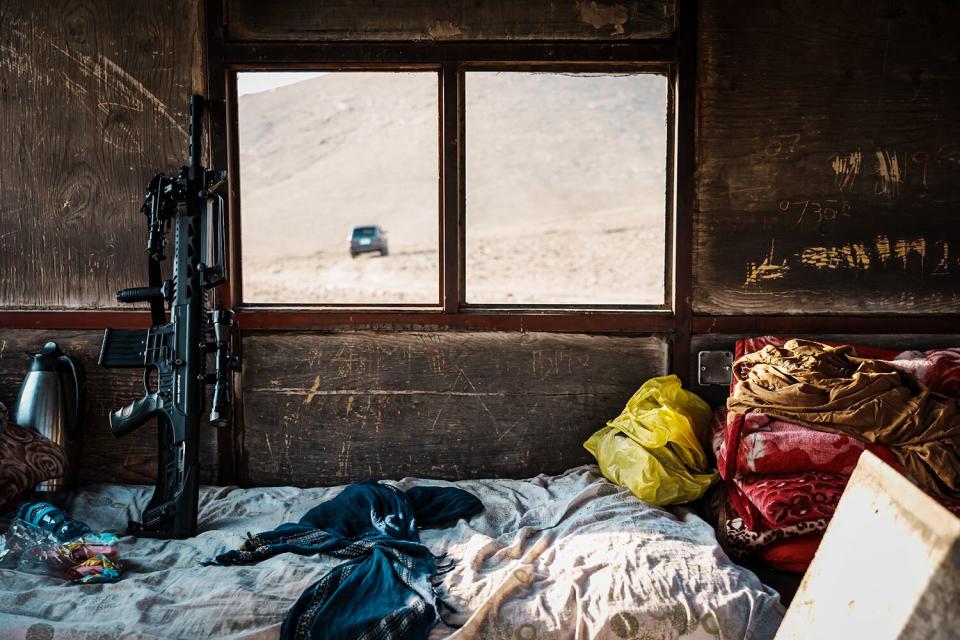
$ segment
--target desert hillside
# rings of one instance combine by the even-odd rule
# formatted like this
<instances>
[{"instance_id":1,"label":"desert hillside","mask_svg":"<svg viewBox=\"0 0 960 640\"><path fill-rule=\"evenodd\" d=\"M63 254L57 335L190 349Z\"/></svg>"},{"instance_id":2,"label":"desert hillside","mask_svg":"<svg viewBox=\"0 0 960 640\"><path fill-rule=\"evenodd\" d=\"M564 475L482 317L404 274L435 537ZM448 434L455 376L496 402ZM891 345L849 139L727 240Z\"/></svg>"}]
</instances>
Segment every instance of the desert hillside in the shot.
<instances>
[{"instance_id":1,"label":"desert hillside","mask_svg":"<svg viewBox=\"0 0 960 640\"><path fill-rule=\"evenodd\" d=\"M656 303L662 300L664 228L665 80L654 76L583 77L552 74L476 73L466 77L466 136L467 302L574 303ZM435 303L438 298L438 182L437 77L432 73L330 73L271 90L242 95L239 102L244 294L246 302L278 303L391 302ZM388 230L390 256L349 258L347 236L356 224L377 224Z\"/></svg>"}]
</instances>

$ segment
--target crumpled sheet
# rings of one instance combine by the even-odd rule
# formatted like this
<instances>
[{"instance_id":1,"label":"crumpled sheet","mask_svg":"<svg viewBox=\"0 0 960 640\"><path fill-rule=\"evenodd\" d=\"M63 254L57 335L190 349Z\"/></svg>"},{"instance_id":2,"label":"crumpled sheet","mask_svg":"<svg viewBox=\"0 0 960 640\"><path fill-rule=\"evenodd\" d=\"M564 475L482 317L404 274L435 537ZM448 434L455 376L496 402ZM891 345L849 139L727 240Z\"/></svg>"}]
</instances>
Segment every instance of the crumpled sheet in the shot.
<instances>
[{"instance_id":1,"label":"crumpled sheet","mask_svg":"<svg viewBox=\"0 0 960 640\"><path fill-rule=\"evenodd\" d=\"M408 479L394 483L403 490L418 484L462 487L478 496L487 508L482 515L447 529L422 531L422 540L435 554L446 553L458 564L445 578L441 593L459 612L445 617L464 626L458 630L439 624L430 638L494 640L588 638L773 638L784 611L776 593L761 584L754 574L732 563L718 546L713 529L686 508L654 508L602 478L592 464L552 477L541 476L528 480L478 480L453 483ZM286 612L302 592L337 563L338 559L281 555L252 566L202 567L198 562L237 546L247 531L267 530L278 521L293 521L311 507L338 494L340 488L265 488L205 487L200 491L200 535L184 541L121 538L127 572L116 584L72 585L61 579L0 569L0 638L106 639L111 638L276 638ZM74 493L66 505L70 513L99 530L121 532L128 518L138 515L149 499L151 487L95 485Z\"/></svg>"}]
</instances>

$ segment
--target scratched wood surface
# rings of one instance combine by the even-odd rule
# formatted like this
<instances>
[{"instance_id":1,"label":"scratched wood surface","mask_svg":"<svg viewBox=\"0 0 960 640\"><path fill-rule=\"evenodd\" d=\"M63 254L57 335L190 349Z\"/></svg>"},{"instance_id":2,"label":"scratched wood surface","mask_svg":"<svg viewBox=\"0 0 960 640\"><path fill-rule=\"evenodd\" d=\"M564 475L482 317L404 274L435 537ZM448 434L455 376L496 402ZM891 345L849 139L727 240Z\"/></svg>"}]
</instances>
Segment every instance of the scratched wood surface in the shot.
<instances>
[{"instance_id":1,"label":"scratched wood surface","mask_svg":"<svg viewBox=\"0 0 960 640\"><path fill-rule=\"evenodd\" d=\"M158 0L152 3L129 0L73 0L69 2L36 2L32 0L4 0L0 5L0 299L0 307L57 308L99 308L116 306L115 293L119 287L145 285L145 221L139 211L147 181L158 171L172 172L187 160L186 113L188 94L202 89L202 51L198 25L200 3L193 0Z\"/></svg>"},{"instance_id":2,"label":"scratched wood surface","mask_svg":"<svg viewBox=\"0 0 960 640\"><path fill-rule=\"evenodd\" d=\"M103 333L90 331L0 330L0 399L12 412L20 385L26 372L30 355L38 351L49 340L55 340L66 353L79 357L83 361L87 375L88 405L86 419L76 446L71 452L72 475L77 483L107 482L153 484L156 480L157 445L155 426L149 424L121 438L114 438L108 426L108 414L143 395L142 372L135 370L106 370L97 365ZM216 433L212 428L201 428L201 481L207 483L216 482Z\"/></svg>"},{"instance_id":3,"label":"scratched wood surface","mask_svg":"<svg viewBox=\"0 0 960 640\"><path fill-rule=\"evenodd\" d=\"M666 344L661 338L502 333L344 333L340 334L257 334L244 338L244 429L242 437L247 477L241 480L252 485L293 484L303 486L344 483L367 478L431 477L449 479L485 477L522 477L555 472L592 460L581 444L591 433L617 414L642 381L666 371Z\"/></svg>"},{"instance_id":4,"label":"scratched wood surface","mask_svg":"<svg viewBox=\"0 0 960 640\"><path fill-rule=\"evenodd\" d=\"M960 74L960 3L935 0L924 2L876 2L872 0L840 0L829 3L807 3L790 0L735 2L702 0L699 29L698 206L695 225L695 311L714 314L787 313L956 312L960 269Z\"/></svg>"},{"instance_id":5,"label":"scratched wood surface","mask_svg":"<svg viewBox=\"0 0 960 640\"><path fill-rule=\"evenodd\" d=\"M346 0L319 3L311 0L291 0L281 3L272 3L255 0L227 0L226 9L228 39L242 41L297 40L446 40L501 39L525 40L540 39L617 39L666 37L674 33L674 0L624 0L620 2L601 0L564 0L560 2L492 2L425 0L388 0L379 2Z\"/></svg>"}]
</instances>

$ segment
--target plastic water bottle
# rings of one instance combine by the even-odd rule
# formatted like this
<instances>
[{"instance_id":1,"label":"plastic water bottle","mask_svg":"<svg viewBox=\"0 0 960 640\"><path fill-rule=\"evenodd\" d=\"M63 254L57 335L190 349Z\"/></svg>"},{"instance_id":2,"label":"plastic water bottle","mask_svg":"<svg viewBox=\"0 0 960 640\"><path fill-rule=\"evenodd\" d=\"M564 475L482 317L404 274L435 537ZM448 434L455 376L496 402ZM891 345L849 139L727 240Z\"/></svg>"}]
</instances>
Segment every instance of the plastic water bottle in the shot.
<instances>
[{"instance_id":1,"label":"plastic water bottle","mask_svg":"<svg viewBox=\"0 0 960 640\"><path fill-rule=\"evenodd\" d=\"M66 512L46 502L25 502L20 505L17 514L18 518L31 526L49 533L62 542L67 542L75 539L91 531L88 525L80 521L70 518Z\"/></svg>"}]
</instances>

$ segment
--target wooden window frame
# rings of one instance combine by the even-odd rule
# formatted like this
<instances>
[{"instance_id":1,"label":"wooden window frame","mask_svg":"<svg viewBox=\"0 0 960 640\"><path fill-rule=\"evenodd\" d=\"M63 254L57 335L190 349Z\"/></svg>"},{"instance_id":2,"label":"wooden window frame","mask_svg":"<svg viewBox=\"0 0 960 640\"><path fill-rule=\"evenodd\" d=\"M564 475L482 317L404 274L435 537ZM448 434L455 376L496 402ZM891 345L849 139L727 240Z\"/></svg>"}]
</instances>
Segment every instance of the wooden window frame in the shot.
<instances>
[{"instance_id":1,"label":"wooden window frame","mask_svg":"<svg viewBox=\"0 0 960 640\"><path fill-rule=\"evenodd\" d=\"M675 303L673 296L675 192L676 84L678 77L678 66L676 62L614 62L600 63L592 62L560 63L539 61L535 62L469 62L456 65L460 126L454 137L459 143L458 179L461 186L457 207L459 234L459 252L457 256L457 292L449 294L457 300L457 306L449 311L464 313L513 313L548 312L573 314L586 313L661 314L672 313ZM466 233L466 200L464 191L466 162L465 155L469 134L465 126L466 111L464 98L466 74L484 71L603 74L646 74L663 76L667 83L667 98L665 109L667 129L666 134L664 222L663 302L659 304L632 304L628 303L606 304L558 304L554 303L522 304L470 303L466 302L466 262L465 255Z\"/></svg>"},{"instance_id":2,"label":"wooden window frame","mask_svg":"<svg viewBox=\"0 0 960 640\"><path fill-rule=\"evenodd\" d=\"M242 237L240 221L242 217L242 203L239 194L242 177L239 164L239 128L237 74L247 72L378 72L389 73L404 72L433 73L437 76L438 102L438 168L440 185L444 186L444 138L442 130L444 114L443 103L444 89L441 65L426 63L405 64L399 63L352 63L348 61L287 64L225 64L226 82L228 156L227 165L232 186L228 204L230 220L229 232L233 249L229 265L228 282L230 286L231 306L237 311L249 314L332 313L346 312L353 315L387 312L414 313L431 313L441 311L444 292L444 251L445 231L443 214L445 206L443 188L439 190L438 213L440 217L438 226L439 236L437 245L440 261L438 279L437 301L433 303L298 303L291 302L255 303L243 302L242 261Z\"/></svg>"},{"instance_id":3,"label":"wooden window frame","mask_svg":"<svg viewBox=\"0 0 960 640\"><path fill-rule=\"evenodd\" d=\"M207 2L208 72L212 166L226 166L231 174L230 213L230 289L220 296L221 303L235 306L243 329L302 330L353 327L384 329L401 328L532 330L617 333L675 333L678 321L689 323L689 283L682 280L683 263L690 259L689 209L680 212L681 193L691 188L692 171L683 169L684 158L692 156L693 128L692 108L693 64L687 79L680 58L680 39L630 41L484 42L299 42L241 43L224 40L218 1ZM668 82L668 149L666 189L665 302L661 305L511 305L465 304L463 122L464 76L471 71L492 69L517 71L652 72L664 75ZM436 71L439 77L440 237L440 286L438 305L274 304L236 304L242 300L242 261L238 221L242 215L239 193L236 86L236 73L244 71L307 71L311 70Z\"/></svg>"},{"instance_id":4,"label":"wooden window frame","mask_svg":"<svg viewBox=\"0 0 960 640\"><path fill-rule=\"evenodd\" d=\"M236 186L229 203L232 222L230 228L237 250L230 262L230 280L233 306L240 311L267 313L313 312L327 314L347 311L357 315L366 313L377 314L377 319L390 312L458 314L463 313L499 314L562 313L669 313L673 308L674 148L675 90L677 66L674 62L561 62L525 60L521 62L453 61L433 64L305 63L295 66L286 64L226 65L228 158L229 171ZM465 80L469 73L486 71L601 74L647 74L661 76L667 83L667 99L664 107L667 124L664 222L663 302L656 304L467 303L466 298L466 197L466 129ZM436 74L438 94L437 101L439 191L438 214L438 239L439 267L437 300L432 303L296 303L292 302L258 303L244 301L242 275L242 202L236 193L242 180L239 164L238 74L248 72L292 72L408 72Z\"/></svg>"}]
</instances>

